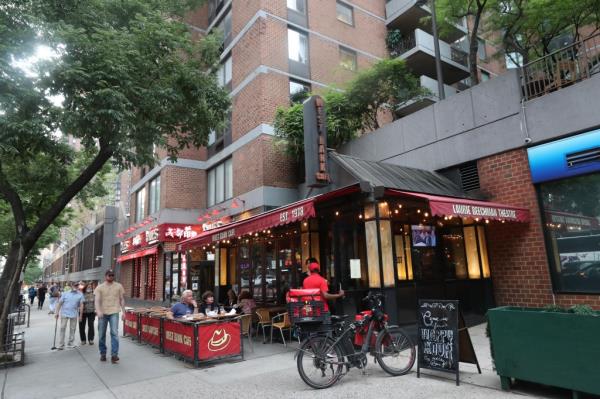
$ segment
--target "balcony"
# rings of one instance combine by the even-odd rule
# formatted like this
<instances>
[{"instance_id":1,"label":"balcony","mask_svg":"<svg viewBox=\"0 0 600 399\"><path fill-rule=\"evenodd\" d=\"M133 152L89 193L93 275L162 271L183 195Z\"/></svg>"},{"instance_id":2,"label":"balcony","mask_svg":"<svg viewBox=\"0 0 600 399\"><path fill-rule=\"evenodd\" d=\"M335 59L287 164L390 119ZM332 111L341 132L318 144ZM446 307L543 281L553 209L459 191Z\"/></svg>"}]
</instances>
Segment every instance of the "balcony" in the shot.
<instances>
[{"instance_id":1,"label":"balcony","mask_svg":"<svg viewBox=\"0 0 600 399\"><path fill-rule=\"evenodd\" d=\"M430 8L426 5L418 5L419 0L388 0L386 3L386 24L389 29L398 29L402 32L408 32L420 29L432 34L431 23L429 22L422 23L422 18L430 16ZM453 42L466 35L467 35L467 28L463 18L462 24L453 24L453 29L441 35L441 39L448 42Z\"/></svg>"},{"instance_id":2,"label":"balcony","mask_svg":"<svg viewBox=\"0 0 600 399\"><path fill-rule=\"evenodd\" d=\"M423 75L419 77L420 86L429 90L430 94L418 100L410 101L400 107L396 110L397 114L402 117L408 115L426 107L438 101L439 101L439 95L437 81L429 77ZM459 92L456 88L448 85L444 85L444 92L446 97L449 97Z\"/></svg>"},{"instance_id":3,"label":"balcony","mask_svg":"<svg viewBox=\"0 0 600 399\"><path fill-rule=\"evenodd\" d=\"M431 78L436 78L434 41L432 35L420 29L415 30L406 35L396 48L392 49L391 54L405 60L410 69L415 73L419 75L425 75ZM445 84L451 84L470 76L468 65L468 54L461 50L453 47L443 41L439 41L442 66L442 70Z\"/></svg>"}]
</instances>

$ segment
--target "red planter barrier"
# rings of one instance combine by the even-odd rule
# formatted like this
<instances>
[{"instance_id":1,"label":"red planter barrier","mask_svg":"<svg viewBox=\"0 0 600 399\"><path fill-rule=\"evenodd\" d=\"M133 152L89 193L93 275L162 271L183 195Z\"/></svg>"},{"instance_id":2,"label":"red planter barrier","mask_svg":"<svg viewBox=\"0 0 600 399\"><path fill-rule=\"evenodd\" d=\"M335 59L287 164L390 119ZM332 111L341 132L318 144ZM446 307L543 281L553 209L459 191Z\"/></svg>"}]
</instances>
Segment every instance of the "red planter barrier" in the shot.
<instances>
[{"instance_id":1,"label":"red planter barrier","mask_svg":"<svg viewBox=\"0 0 600 399\"><path fill-rule=\"evenodd\" d=\"M238 356L243 356L242 342L241 337L241 326L239 320L233 321L222 321L197 323L198 339L198 354L197 359L199 362L226 358Z\"/></svg>"},{"instance_id":2,"label":"red planter barrier","mask_svg":"<svg viewBox=\"0 0 600 399\"><path fill-rule=\"evenodd\" d=\"M142 342L161 349L162 325L162 318L154 316L144 315L140 315L139 326L140 324L140 341Z\"/></svg>"},{"instance_id":3,"label":"red planter barrier","mask_svg":"<svg viewBox=\"0 0 600 399\"><path fill-rule=\"evenodd\" d=\"M196 337L197 332L194 323L191 323L182 321L163 319L163 348L164 352L174 354L192 362L196 362L196 353L195 349Z\"/></svg>"},{"instance_id":4,"label":"red planter barrier","mask_svg":"<svg viewBox=\"0 0 600 399\"><path fill-rule=\"evenodd\" d=\"M139 315L132 310L125 310L125 319L123 325L123 336L129 336L138 340L140 339L139 320Z\"/></svg>"}]
</instances>

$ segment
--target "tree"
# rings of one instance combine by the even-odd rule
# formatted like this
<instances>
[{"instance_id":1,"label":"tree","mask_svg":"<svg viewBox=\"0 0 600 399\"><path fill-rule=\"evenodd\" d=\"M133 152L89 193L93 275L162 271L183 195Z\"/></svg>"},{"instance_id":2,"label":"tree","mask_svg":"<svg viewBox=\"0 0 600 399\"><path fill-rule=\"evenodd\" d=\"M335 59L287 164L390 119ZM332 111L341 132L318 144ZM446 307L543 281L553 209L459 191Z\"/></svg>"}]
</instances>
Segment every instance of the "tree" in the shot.
<instances>
[{"instance_id":1,"label":"tree","mask_svg":"<svg viewBox=\"0 0 600 399\"><path fill-rule=\"evenodd\" d=\"M29 264L26 269L24 275L24 283L28 284L29 285L34 284L41 279L43 272L43 270L39 262Z\"/></svg>"},{"instance_id":2,"label":"tree","mask_svg":"<svg viewBox=\"0 0 600 399\"><path fill-rule=\"evenodd\" d=\"M470 76L472 84L475 85L479 83L479 78L477 69L479 42L478 38L479 30L482 25L482 19L487 8L492 7L496 0L436 0L436 14L440 28L442 32L452 29L451 24L457 24L466 18L472 18L472 26L469 35L469 60Z\"/></svg>"},{"instance_id":3,"label":"tree","mask_svg":"<svg viewBox=\"0 0 600 399\"><path fill-rule=\"evenodd\" d=\"M218 85L215 73L220 38L209 36L195 42L181 20L182 12L198 1L184 0L163 1L159 0L7 0L0 7L0 202L9 207L14 229L8 246L5 267L0 279L0 298L12 298L21 272L42 236L76 196L85 197L94 177L109 162L120 168L154 164L153 145L163 146L174 160L179 150L191 146L206 145L210 130L221 127L229 105L228 94ZM41 44L55 55L32 65L35 73L28 73L18 63L27 61ZM80 138L83 149L77 157L61 140L67 134ZM3 300L0 318L0 336L4 331L11 300ZM51 98L62 98L62 104L56 105Z\"/></svg>"},{"instance_id":4,"label":"tree","mask_svg":"<svg viewBox=\"0 0 600 399\"><path fill-rule=\"evenodd\" d=\"M593 26L597 32L600 25L600 3L596 0L563 0L559 1L547 0L502 0L490 8L489 25L490 29L502 32L501 44L507 56L517 65L527 64L531 59L539 58L551 53L555 49L551 46L557 38L567 34L571 36L573 43L581 39L581 28L585 26Z\"/></svg>"},{"instance_id":5,"label":"tree","mask_svg":"<svg viewBox=\"0 0 600 399\"><path fill-rule=\"evenodd\" d=\"M345 90L328 89L323 94L327 116L328 146L336 148L351 140L361 131L371 131L380 128L379 119L382 113L389 112L395 120L398 116L397 112L401 106L426 94L426 90L420 87L418 79L411 74L403 60L396 59L392 60L387 59L378 62L370 68L358 73L354 79L347 83ZM274 126L276 136L285 143L288 154L297 159L302 159L304 149L303 138L304 140L302 105L295 104L288 108L280 107L276 111Z\"/></svg>"}]
</instances>

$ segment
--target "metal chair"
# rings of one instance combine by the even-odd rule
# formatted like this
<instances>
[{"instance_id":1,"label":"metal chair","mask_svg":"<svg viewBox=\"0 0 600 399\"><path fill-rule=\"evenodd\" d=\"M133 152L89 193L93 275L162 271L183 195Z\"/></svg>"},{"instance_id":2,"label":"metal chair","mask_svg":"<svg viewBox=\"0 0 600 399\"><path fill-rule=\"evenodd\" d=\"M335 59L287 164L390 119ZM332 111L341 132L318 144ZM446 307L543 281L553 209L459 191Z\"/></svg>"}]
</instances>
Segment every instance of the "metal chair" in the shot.
<instances>
[{"instance_id":1,"label":"metal chair","mask_svg":"<svg viewBox=\"0 0 600 399\"><path fill-rule=\"evenodd\" d=\"M252 321L253 315L249 314L245 314L238 317L240 319L242 336L246 336L248 337L249 345L251 349L252 352L254 352L253 346L252 335Z\"/></svg>"},{"instance_id":2,"label":"metal chair","mask_svg":"<svg viewBox=\"0 0 600 399\"><path fill-rule=\"evenodd\" d=\"M256 314L258 318L257 327L257 335L258 333L258 329L262 329L263 335L263 344L266 343L266 338L265 327L270 327L271 329L272 323L272 322L270 318L270 314L268 309L264 308L259 308L255 310L255 314Z\"/></svg>"},{"instance_id":3,"label":"metal chair","mask_svg":"<svg viewBox=\"0 0 600 399\"><path fill-rule=\"evenodd\" d=\"M286 312L277 315L272 319L271 328L271 344L273 341L273 329L277 328L280 332L283 342L284 346L287 347L287 345L284 337L283 330L289 330L289 336L290 342L292 339L292 326L290 321L289 314ZM283 321L275 321L280 319Z\"/></svg>"}]
</instances>

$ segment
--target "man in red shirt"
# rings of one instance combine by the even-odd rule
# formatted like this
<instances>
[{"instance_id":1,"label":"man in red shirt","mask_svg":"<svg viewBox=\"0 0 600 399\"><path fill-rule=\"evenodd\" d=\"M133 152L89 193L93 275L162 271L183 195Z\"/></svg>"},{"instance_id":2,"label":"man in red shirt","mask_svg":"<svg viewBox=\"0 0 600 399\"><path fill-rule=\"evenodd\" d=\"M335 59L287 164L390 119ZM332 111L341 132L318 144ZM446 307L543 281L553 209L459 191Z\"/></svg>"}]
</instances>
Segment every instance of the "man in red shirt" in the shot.
<instances>
[{"instance_id":1,"label":"man in red shirt","mask_svg":"<svg viewBox=\"0 0 600 399\"><path fill-rule=\"evenodd\" d=\"M309 276L304 279L303 284L303 289L319 289L324 300L324 307L325 311L329 311L327 300L333 300L344 297L345 293L341 288L338 294L329 294L328 284L327 280L320 275L320 267L318 263L314 262L308 266L308 270Z\"/></svg>"}]
</instances>

